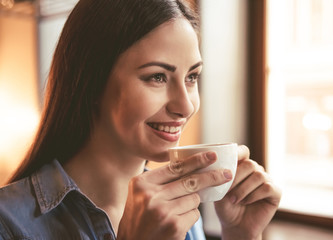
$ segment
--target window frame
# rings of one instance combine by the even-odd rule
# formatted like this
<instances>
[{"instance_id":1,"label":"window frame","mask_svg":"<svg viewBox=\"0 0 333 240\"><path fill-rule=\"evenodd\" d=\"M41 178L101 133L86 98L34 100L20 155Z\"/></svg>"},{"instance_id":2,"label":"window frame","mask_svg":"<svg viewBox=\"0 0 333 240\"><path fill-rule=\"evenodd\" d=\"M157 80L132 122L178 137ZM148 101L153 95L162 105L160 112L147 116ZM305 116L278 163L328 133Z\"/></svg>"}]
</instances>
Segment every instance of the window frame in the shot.
<instances>
[{"instance_id":1,"label":"window frame","mask_svg":"<svg viewBox=\"0 0 333 240\"><path fill-rule=\"evenodd\" d=\"M267 159L267 102L267 82L269 70L267 64L267 43L266 39L267 33L267 0L256 0L254 1L248 1L248 74L248 130L247 134L248 138L248 145L251 150L251 158L255 160L260 164L265 167ZM323 227L332 229L333 225L333 218L299 213L287 210L283 210L279 209L273 218L277 219L291 221Z\"/></svg>"}]
</instances>

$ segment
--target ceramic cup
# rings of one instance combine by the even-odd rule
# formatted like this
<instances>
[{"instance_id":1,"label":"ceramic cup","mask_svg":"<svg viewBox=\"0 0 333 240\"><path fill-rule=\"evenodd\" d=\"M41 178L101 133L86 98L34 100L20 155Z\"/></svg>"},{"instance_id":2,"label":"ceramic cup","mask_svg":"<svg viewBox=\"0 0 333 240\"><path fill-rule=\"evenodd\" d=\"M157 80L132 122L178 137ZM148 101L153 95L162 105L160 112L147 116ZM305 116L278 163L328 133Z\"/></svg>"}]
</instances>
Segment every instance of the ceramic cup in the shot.
<instances>
[{"instance_id":1,"label":"ceramic cup","mask_svg":"<svg viewBox=\"0 0 333 240\"><path fill-rule=\"evenodd\" d=\"M198 171L199 172L205 172L209 170L220 169L230 169L233 175L233 179L226 183L221 185L200 190L198 193L200 196L201 202L217 201L222 199L226 194L231 186L235 176L236 172L238 155L237 144L235 143L226 143L224 144L204 144L184 146L170 148L169 151L170 164L175 161L182 161L188 157L194 154L202 152L212 151L217 154L217 161L205 168Z\"/></svg>"}]
</instances>

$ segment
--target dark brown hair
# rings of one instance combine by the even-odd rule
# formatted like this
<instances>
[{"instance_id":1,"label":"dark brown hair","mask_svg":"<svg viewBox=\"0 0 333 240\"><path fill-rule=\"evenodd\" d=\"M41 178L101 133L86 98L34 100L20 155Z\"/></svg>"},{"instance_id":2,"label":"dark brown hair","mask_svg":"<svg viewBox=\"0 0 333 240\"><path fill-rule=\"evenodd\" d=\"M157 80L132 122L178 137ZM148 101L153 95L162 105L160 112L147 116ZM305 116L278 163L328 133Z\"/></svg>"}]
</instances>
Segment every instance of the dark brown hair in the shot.
<instances>
[{"instance_id":1,"label":"dark brown hair","mask_svg":"<svg viewBox=\"0 0 333 240\"><path fill-rule=\"evenodd\" d=\"M46 90L45 102L40 125L33 143L23 161L9 181L12 182L28 176L46 163L56 158L63 163L75 155L89 139L93 126L93 119L98 109L96 104L102 95L107 81L111 71L120 54L148 33L160 25L175 18L184 17L189 20L194 29L198 32L198 17L185 2L180 0L80 0L71 13L65 24L55 51Z\"/></svg>"}]
</instances>

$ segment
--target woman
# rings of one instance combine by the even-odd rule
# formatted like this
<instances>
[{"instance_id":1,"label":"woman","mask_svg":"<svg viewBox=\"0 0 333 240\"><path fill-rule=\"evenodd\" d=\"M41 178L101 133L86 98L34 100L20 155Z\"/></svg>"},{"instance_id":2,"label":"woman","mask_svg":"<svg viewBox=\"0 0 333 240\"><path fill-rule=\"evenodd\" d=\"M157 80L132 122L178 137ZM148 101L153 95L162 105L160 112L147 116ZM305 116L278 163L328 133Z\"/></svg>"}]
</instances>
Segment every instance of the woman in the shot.
<instances>
[{"instance_id":1,"label":"woman","mask_svg":"<svg viewBox=\"0 0 333 240\"><path fill-rule=\"evenodd\" d=\"M217 159L214 152L202 153L186 159L180 171L174 171L172 165L149 171L144 170L146 160L162 162L168 160L167 149L177 145L182 130L189 119L199 109L198 80L202 67L198 38L198 24L196 15L181 0L81 0L74 9L65 25L56 49L50 73L41 123L35 140L23 163L14 174L9 184L0 190L0 239L116 239L124 240L137 239L204 239L198 208L200 200L196 192L200 189L225 183L231 180L231 172L227 169L199 174L192 173L211 164ZM248 149L243 146L239 148L239 163L233 186L225 198L214 204L221 222L223 239L260 239L263 230L276 211L280 198L279 190L272 184L263 169L250 159Z\"/></svg>"}]
</instances>

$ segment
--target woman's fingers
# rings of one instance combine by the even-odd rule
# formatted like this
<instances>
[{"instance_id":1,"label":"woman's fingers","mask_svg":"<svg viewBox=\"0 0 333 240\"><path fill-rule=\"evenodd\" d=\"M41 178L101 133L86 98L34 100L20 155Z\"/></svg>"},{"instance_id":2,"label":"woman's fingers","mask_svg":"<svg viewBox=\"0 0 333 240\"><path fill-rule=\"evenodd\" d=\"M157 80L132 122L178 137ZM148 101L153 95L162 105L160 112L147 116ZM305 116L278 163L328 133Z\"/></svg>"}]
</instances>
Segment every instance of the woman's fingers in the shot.
<instances>
[{"instance_id":1,"label":"woman's fingers","mask_svg":"<svg viewBox=\"0 0 333 240\"><path fill-rule=\"evenodd\" d=\"M272 204L276 206L278 206L280 201L281 195L281 191L271 182L265 182L247 196L245 196L247 197L240 202L245 205L254 203L255 202L265 199Z\"/></svg>"},{"instance_id":2,"label":"woman's fingers","mask_svg":"<svg viewBox=\"0 0 333 240\"><path fill-rule=\"evenodd\" d=\"M146 172L146 177L149 182L157 184L164 184L175 180L187 175L192 172L206 167L214 163L217 159L217 154L214 152L202 152L204 153L199 153L191 156L186 159L181 159L178 161L171 161L169 164L148 172ZM238 161L242 161L249 158L250 154L249 148L244 145L240 145L238 148Z\"/></svg>"},{"instance_id":3,"label":"woman's fingers","mask_svg":"<svg viewBox=\"0 0 333 240\"><path fill-rule=\"evenodd\" d=\"M238 148L238 161L240 161L245 160L250 158L250 151L248 147L244 145L239 145Z\"/></svg>"},{"instance_id":4,"label":"woman's fingers","mask_svg":"<svg viewBox=\"0 0 333 240\"><path fill-rule=\"evenodd\" d=\"M186 235L186 233L198 220L200 216L200 213L198 209L192 209L192 210L185 213L181 215L174 215L166 220L162 226L159 226L159 229L166 235L168 240L174 240L185 239ZM160 238L163 239L165 238L164 234L160 234Z\"/></svg>"},{"instance_id":5,"label":"woman's fingers","mask_svg":"<svg viewBox=\"0 0 333 240\"><path fill-rule=\"evenodd\" d=\"M196 154L186 159L179 165L173 165L173 163L169 166L164 166L158 169L146 172L133 178L130 183L130 191L142 197L144 199L149 199L153 198L165 201L175 200L176 199L199 191L205 188L220 185L232 180L232 172L228 169L210 170L206 172L197 172L195 171L206 167L216 161L217 156L215 152L206 152L202 153Z\"/></svg>"},{"instance_id":6,"label":"woman's fingers","mask_svg":"<svg viewBox=\"0 0 333 240\"><path fill-rule=\"evenodd\" d=\"M238 164L235 178L232 185L229 190L230 191L236 186L253 172L259 165L254 161L249 159L250 155L250 152L248 147L244 145L239 145L238 148Z\"/></svg>"},{"instance_id":7,"label":"woman's fingers","mask_svg":"<svg viewBox=\"0 0 333 240\"><path fill-rule=\"evenodd\" d=\"M215 152L202 152L204 153L199 153L192 156L186 159L182 159L178 161L173 161L166 165L154 170L145 173L147 181L152 183L159 184L164 184L170 182L187 175L192 172L206 167L213 163L217 160L217 156Z\"/></svg>"},{"instance_id":8,"label":"woman's fingers","mask_svg":"<svg viewBox=\"0 0 333 240\"><path fill-rule=\"evenodd\" d=\"M198 208L200 203L200 198L198 194L197 193L193 193L188 195L172 200L174 201L168 201L166 207L168 210L170 214L178 215L182 215L188 212Z\"/></svg>"},{"instance_id":9,"label":"woman's fingers","mask_svg":"<svg viewBox=\"0 0 333 240\"><path fill-rule=\"evenodd\" d=\"M264 171L263 167L254 161L249 159L245 160L243 160L238 162L237 170L236 171L236 175L232 185L229 191L233 190L232 189L243 181L250 175L255 171Z\"/></svg>"},{"instance_id":10,"label":"woman's fingers","mask_svg":"<svg viewBox=\"0 0 333 240\"><path fill-rule=\"evenodd\" d=\"M260 166L257 166L245 179L240 182L242 183L237 185L230 191L230 195L233 203L238 203L240 202L247 197L251 193L252 193L261 186L266 183L270 181L270 180L267 174L262 170L261 170Z\"/></svg>"},{"instance_id":11,"label":"woman's fingers","mask_svg":"<svg viewBox=\"0 0 333 240\"><path fill-rule=\"evenodd\" d=\"M281 194L279 188L274 186L269 176L265 171L263 167L258 164L255 161L247 159L249 160L244 160L239 163L236 176L234 181L229 191L228 196L231 202L236 204L241 202L243 204L249 204L262 199L269 198L275 205L274 200L278 204Z\"/></svg>"},{"instance_id":12,"label":"woman's fingers","mask_svg":"<svg viewBox=\"0 0 333 240\"><path fill-rule=\"evenodd\" d=\"M217 170L212 170L205 172L192 174L185 177L169 183L163 185L162 190L159 194L162 199L171 200L186 195L193 193L208 187L217 186L226 183L232 179L232 172L228 169L221 169Z\"/></svg>"},{"instance_id":13,"label":"woman's fingers","mask_svg":"<svg viewBox=\"0 0 333 240\"><path fill-rule=\"evenodd\" d=\"M197 207L196 209L194 209L181 215L179 219L180 219L179 224L180 229L189 229L199 220L200 216L200 212Z\"/></svg>"}]
</instances>

